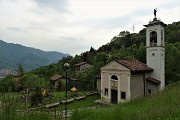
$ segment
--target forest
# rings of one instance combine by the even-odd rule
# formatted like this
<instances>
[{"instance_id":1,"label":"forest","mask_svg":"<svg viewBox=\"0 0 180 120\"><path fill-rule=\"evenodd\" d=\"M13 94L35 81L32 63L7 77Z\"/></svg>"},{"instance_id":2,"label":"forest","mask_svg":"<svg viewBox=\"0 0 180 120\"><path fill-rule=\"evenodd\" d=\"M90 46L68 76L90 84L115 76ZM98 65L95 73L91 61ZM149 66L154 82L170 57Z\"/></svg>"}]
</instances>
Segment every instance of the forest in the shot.
<instances>
[{"instance_id":1,"label":"forest","mask_svg":"<svg viewBox=\"0 0 180 120\"><path fill-rule=\"evenodd\" d=\"M95 89L91 87L95 85L96 76L100 75L100 68L111 61L115 59L126 59L128 60L133 59L137 59L145 64L146 60L146 48L145 44L146 38L146 32L145 28L138 33L131 33L128 31L122 31L117 35L112 38L109 43L107 43L96 50L92 46L89 51L83 52L79 55L71 56L64 57L56 63L45 66L40 67L28 72L24 70L22 65L18 65L18 70L20 77L19 79L21 84L20 88L15 89L15 81L12 79L16 79L12 76L8 76L0 81L0 91L5 90L4 85L6 82L6 86L11 86L12 90L20 90L26 87L26 86L31 87L37 87L35 86L48 88L50 87L49 78L54 75L59 74L65 77L65 71L63 67L64 63L69 63L70 67L68 71L68 77L72 78L76 78L84 89ZM180 20L179 22L175 22L171 24L168 24L165 28L165 71L166 85L180 80ZM92 65L92 67L84 72L78 75L75 74L75 69L73 65L84 61Z\"/></svg>"}]
</instances>

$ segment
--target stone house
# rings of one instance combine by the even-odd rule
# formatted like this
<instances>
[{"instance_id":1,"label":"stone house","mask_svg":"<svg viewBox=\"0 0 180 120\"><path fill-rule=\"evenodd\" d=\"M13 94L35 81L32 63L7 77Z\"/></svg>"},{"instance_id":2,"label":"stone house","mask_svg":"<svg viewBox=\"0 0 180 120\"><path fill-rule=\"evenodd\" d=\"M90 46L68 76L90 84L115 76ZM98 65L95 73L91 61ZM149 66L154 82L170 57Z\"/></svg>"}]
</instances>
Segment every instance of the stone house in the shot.
<instances>
[{"instance_id":1,"label":"stone house","mask_svg":"<svg viewBox=\"0 0 180 120\"><path fill-rule=\"evenodd\" d=\"M63 77L60 75L55 75L49 78L51 85L52 88L56 88L58 85L57 81L61 79Z\"/></svg>"},{"instance_id":2,"label":"stone house","mask_svg":"<svg viewBox=\"0 0 180 120\"><path fill-rule=\"evenodd\" d=\"M81 62L79 63L74 65L76 73L77 74L86 70L90 68L92 66L86 62Z\"/></svg>"}]
</instances>

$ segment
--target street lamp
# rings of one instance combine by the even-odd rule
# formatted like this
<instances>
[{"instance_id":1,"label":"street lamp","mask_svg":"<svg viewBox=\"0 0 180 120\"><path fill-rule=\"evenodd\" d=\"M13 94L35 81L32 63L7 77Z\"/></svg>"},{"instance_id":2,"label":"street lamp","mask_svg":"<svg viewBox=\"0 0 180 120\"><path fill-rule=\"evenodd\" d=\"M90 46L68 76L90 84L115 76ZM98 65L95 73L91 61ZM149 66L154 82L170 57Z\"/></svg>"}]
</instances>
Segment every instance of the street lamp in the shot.
<instances>
[{"instance_id":1,"label":"street lamp","mask_svg":"<svg viewBox=\"0 0 180 120\"><path fill-rule=\"evenodd\" d=\"M65 109L65 119L67 120L67 71L69 67L69 65L70 64L66 63L64 64L64 68L66 72L66 96Z\"/></svg>"}]
</instances>

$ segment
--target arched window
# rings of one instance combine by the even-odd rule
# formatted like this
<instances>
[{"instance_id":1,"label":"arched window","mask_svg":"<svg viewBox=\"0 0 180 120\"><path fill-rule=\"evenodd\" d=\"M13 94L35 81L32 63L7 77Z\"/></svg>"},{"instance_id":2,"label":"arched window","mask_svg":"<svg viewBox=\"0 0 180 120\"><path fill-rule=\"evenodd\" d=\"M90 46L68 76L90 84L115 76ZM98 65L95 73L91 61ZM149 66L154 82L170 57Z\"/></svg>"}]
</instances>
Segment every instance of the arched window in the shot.
<instances>
[{"instance_id":1,"label":"arched window","mask_svg":"<svg viewBox=\"0 0 180 120\"><path fill-rule=\"evenodd\" d=\"M113 80L118 80L118 79L116 75L112 75L111 78Z\"/></svg>"},{"instance_id":2,"label":"arched window","mask_svg":"<svg viewBox=\"0 0 180 120\"><path fill-rule=\"evenodd\" d=\"M154 31L153 30L150 34L150 46L156 46L157 44L157 33Z\"/></svg>"}]
</instances>

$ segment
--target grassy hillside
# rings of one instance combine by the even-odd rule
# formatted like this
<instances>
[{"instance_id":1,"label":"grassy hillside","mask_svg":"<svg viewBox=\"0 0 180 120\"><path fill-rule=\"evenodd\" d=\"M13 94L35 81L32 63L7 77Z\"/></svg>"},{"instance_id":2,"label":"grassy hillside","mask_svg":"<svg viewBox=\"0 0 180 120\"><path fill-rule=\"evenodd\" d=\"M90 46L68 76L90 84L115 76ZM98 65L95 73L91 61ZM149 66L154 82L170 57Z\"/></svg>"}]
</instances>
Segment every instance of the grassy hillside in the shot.
<instances>
[{"instance_id":1,"label":"grassy hillside","mask_svg":"<svg viewBox=\"0 0 180 120\"><path fill-rule=\"evenodd\" d=\"M167 86L165 90L159 93L150 96L139 98L128 103L120 104L107 108L103 108L94 110L87 110L77 111L72 115L71 120L176 120L174 119L179 120L180 118L180 82L178 82L178 83Z\"/></svg>"}]
</instances>

